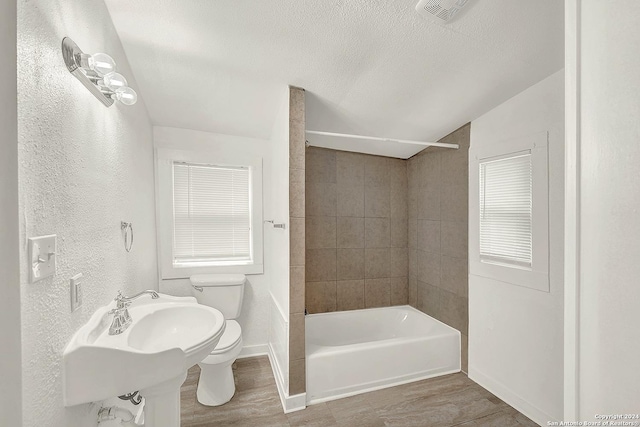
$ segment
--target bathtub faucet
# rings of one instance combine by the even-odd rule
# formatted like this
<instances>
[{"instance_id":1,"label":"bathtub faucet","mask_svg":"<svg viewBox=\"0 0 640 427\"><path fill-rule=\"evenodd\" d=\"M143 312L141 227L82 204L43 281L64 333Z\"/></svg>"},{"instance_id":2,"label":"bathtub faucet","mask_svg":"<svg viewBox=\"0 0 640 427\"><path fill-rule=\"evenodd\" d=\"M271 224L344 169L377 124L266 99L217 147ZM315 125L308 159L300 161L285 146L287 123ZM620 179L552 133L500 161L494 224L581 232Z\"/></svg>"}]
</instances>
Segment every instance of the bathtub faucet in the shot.
<instances>
[{"instance_id":1,"label":"bathtub faucet","mask_svg":"<svg viewBox=\"0 0 640 427\"><path fill-rule=\"evenodd\" d=\"M125 331L132 323L132 319L128 311L128 308L132 301L145 294L150 294L153 300L159 298L159 294L153 290L146 290L130 297L125 297L120 290L115 298L116 304L116 308L109 311L109 313L114 315L109 331L109 335L118 335Z\"/></svg>"}]
</instances>

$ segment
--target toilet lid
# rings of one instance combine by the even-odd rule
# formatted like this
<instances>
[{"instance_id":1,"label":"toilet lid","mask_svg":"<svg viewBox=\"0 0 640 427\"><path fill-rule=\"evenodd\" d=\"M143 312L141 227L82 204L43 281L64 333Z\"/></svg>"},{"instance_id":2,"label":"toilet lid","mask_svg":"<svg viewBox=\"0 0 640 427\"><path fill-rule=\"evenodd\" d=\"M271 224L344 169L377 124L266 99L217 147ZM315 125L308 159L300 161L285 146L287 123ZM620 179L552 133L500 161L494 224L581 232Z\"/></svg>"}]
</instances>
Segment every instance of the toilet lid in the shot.
<instances>
[{"instance_id":1,"label":"toilet lid","mask_svg":"<svg viewBox=\"0 0 640 427\"><path fill-rule=\"evenodd\" d=\"M237 321L233 320L227 320L225 330L223 334L215 348L211 353L212 354L224 352L239 342L241 338L241 328Z\"/></svg>"}]
</instances>

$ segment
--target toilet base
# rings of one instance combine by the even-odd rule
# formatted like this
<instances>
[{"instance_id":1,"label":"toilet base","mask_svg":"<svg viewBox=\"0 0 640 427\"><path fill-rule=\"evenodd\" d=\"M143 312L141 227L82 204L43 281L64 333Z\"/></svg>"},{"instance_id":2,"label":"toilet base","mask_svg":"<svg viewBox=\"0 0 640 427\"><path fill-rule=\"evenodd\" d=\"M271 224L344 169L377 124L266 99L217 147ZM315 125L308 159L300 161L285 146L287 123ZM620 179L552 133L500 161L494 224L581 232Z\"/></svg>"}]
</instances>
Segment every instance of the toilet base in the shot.
<instances>
[{"instance_id":1,"label":"toilet base","mask_svg":"<svg viewBox=\"0 0 640 427\"><path fill-rule=\"evenodd\" d=\"M235 393L235 385L232 367L233 359L227 363L221 364L199 364L201 371L197 389L197 399L199 403L208 406L219 406L225 404L232 398Z\"/></svg>"}]
</instances>

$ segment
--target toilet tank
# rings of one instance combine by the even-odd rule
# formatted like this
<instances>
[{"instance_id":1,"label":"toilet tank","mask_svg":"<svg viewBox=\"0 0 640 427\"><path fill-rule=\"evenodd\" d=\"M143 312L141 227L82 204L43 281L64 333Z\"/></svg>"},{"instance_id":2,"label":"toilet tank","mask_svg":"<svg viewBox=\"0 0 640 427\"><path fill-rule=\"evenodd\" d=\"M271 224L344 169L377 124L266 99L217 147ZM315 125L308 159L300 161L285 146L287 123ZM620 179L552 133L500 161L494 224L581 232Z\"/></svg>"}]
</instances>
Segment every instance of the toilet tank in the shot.
<instances>
[{"instance_id":1,"label":"toilet tank","mask_svg":"<svg viewBox=\"0 0 640 427\"><path fill-rule=\"evenodd\" d=\"M192 287L192 294L197 300L201 304L212 307L222 312L226 319L235 319L240 316L241 311L246 277L242 274L202 274L189 277Z\"/></svg>"}]
</instances>

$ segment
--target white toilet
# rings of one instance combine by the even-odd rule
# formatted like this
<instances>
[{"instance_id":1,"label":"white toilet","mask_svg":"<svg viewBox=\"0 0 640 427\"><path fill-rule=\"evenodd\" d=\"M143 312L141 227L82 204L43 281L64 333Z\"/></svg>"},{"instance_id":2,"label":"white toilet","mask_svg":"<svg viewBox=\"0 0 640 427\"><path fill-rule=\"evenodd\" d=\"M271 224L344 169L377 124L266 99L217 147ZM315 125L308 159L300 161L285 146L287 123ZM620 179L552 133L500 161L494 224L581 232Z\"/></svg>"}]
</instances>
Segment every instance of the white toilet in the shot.
<instances>
[{"instance_id":1,"label":"white toilet","mask_svg":"<svg viewBox=\"0 0 640 427\"><path fill-rule=\"evenodd\" d=\"M203 360L199 364L201 371L197 391L197 399L201 404L211 406L218 406L228 402L235 393L235 385L232 369L232 365L241 351L243 345L240 326L236 320L239 316L241 311L246 277L241 274L203 274L190 277L193 295L199 303L220 310L226 319L226 328L219 342L213 351Z\"/></svg>"}]
</instances>

